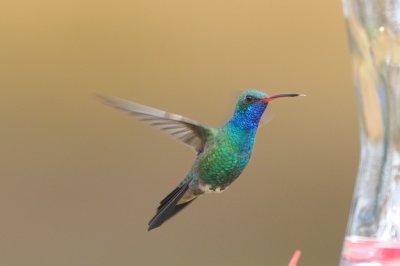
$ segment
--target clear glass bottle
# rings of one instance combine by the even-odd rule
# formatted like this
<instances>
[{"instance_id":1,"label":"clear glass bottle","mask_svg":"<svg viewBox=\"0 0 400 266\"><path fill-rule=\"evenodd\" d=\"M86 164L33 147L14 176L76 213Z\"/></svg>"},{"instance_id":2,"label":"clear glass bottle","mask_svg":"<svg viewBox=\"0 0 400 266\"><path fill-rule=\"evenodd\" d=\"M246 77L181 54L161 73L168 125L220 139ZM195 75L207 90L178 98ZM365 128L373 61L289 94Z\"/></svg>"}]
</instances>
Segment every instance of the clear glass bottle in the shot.
<instances>
[{"instance_id":1,"label":"clear glass bottle","mask_svg":"<svg viewBox=\"0 0 400 266\"><path fill-rule=\"evenodd\" d=\"M366 266L400 266L400 0L343 0L343 9L349 36L353 66L354 82L358 98L361 138L361 156L359 170L354 193L352 206L342 253L341 266L361 265Z\"/></svg>"}]
</instances>

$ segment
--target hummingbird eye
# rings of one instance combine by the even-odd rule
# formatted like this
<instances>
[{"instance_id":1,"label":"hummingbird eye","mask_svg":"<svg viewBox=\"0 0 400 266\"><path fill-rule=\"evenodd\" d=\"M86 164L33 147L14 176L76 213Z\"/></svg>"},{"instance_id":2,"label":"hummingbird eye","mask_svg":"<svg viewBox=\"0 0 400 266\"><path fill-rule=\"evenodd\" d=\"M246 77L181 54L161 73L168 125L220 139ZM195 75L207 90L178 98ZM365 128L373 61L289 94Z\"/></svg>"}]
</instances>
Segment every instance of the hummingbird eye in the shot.
<instances>
[{"instance_id":1,"label":"hummingbird eye","mask_svg":"<svg viewBox=\"0 0 400 266\"><path fill-rule=\"evenodd\" d=\"M245 99L247 103L250 103L254 101L255 99L256 98L250 95L246 95Z\"/></svg>"}]
</instances>

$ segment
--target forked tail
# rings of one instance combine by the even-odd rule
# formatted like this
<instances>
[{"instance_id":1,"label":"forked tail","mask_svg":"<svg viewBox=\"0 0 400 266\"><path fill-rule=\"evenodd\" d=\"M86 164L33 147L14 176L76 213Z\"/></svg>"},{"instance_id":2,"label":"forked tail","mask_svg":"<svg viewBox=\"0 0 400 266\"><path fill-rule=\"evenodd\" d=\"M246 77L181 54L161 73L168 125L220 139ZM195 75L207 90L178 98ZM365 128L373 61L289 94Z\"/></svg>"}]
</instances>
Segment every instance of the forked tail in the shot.
<instances>
[{"instance_id":1,"label":"forked tail","mask_svg":"<svg viewBox=\"0 0 400 266\"><path fill-rule=\"evenodd\" d=\"M149 225L148 230L149 231L162 225L166 221L192 202L197 196L193 194L193 191L189 187L189 183L187 182L176 188L161 201L156 214L150 221L148 224Z\"/></svg>"}]
</instances>

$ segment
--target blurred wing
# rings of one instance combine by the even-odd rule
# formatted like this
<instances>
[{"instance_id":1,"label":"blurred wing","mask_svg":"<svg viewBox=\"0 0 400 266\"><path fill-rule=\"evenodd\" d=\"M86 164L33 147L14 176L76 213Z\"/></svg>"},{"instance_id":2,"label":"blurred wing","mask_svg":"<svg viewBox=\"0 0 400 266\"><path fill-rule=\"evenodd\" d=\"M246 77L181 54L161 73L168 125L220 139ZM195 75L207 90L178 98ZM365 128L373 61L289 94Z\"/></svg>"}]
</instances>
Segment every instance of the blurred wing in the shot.
<instances>
[{"instance_id":1,"label":"blurred wing","mask_svg":"<svg viewBox=\"0 0 400 266\"><path fill-rule=\"evenodd\" d=\"M176 114L170 113L136 103L114 97L99 96L105 103L122 110L126 111L140 119L140 120L158 128L188 145L194 148L199 154L203 149L208 138L215 134L215 129L204 126L195 121Z\"/></svg>"},{"instance_id":2,"label":"blurred wing","mask_svg":"<svg viewBox=\"0 0 400 266\"><path fill-rule=\"evenodd\" d=\"M268 112L264 112L264 113L260 121L259 126L259 127L263 127L268 124L272 122L271 121L274 119L275 113L274 115L273 110L268 110Z\"/></svg>"}]
</instances>

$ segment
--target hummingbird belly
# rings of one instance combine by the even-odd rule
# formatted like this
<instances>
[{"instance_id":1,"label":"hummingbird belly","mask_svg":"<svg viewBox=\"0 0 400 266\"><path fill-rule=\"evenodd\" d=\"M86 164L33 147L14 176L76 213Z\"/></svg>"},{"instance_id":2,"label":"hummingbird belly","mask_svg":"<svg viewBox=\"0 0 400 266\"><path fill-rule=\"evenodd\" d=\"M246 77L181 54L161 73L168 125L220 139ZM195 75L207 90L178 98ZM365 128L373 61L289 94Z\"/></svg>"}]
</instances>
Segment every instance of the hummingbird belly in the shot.
<instances>
[{"instance_id":1,"label":"hummingbird belly","mask_svg":"<svg viewBox=\"0 0 400 266\"><path fill-rule=\"evenodd\" d=\"M250 156L243 156L236 146L230 145L224 145L222 146L214 146L201 157L198 164L198 183L199 189L207 193L219 193L226 189L243 171L249 160Z\"/></svg>"}]
</instances>

